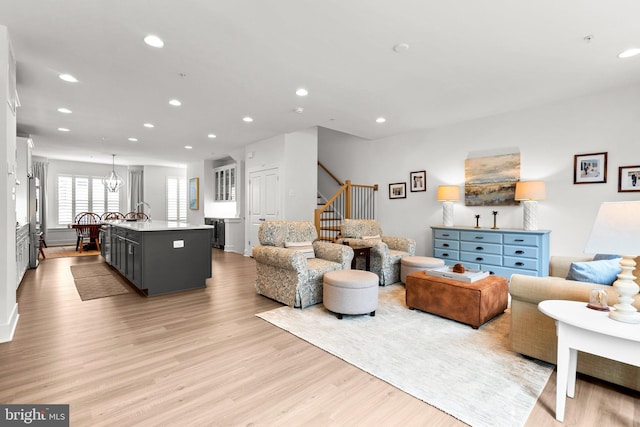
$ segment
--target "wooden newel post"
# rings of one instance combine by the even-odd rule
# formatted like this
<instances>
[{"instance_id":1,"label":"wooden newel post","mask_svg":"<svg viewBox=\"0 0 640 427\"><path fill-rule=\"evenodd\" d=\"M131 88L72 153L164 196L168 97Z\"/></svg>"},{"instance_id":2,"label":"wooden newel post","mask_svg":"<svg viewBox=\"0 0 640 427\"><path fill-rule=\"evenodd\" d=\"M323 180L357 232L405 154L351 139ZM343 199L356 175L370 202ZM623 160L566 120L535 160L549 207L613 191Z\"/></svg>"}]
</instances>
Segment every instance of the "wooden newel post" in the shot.
<instances>
[{"instance_id":1,"label":"wooden newel post","mask_svg":"<svg viewBox=\"0 0 640 427\"><path fill-rule=\"evenodd\" d=\"M351 192L351 181L346 179L345 183L346 187L346 191L345 198L346 196L345 207L345 218L350 219L351 219L351 199L352 201Z\"/></svg>"}]
</instances>

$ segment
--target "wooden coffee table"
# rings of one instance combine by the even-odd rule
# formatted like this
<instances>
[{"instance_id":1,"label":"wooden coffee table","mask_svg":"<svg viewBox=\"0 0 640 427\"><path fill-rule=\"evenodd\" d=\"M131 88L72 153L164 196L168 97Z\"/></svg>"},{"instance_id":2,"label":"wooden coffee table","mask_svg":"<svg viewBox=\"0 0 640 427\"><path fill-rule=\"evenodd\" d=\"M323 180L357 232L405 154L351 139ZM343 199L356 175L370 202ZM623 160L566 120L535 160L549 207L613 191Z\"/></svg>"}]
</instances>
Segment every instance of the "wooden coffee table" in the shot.
<instances>
[{"instance_id":1,"label":"wooden coffee table","mask_svg":"<svg viewBox=\"0 0 640 427\"><path fill-rule=\"evenodd\" d=\"M465 282L427 275L423 272L417 272L407 275L406 286L406 304L411 309L417 309L470 325L475 329L503 312L507 308L508 298L508 283L506 278L498 276L490 276L474 282Z\"/></svg>"}]
</instances>

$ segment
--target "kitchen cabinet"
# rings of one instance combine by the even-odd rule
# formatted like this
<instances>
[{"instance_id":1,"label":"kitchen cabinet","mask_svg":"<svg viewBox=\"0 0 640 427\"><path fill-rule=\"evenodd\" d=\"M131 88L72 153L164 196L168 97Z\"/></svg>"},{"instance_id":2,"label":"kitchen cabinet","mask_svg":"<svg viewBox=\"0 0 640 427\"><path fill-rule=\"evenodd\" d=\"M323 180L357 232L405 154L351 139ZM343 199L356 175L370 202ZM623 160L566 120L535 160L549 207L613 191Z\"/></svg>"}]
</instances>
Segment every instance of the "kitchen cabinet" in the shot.
<instances>
[{"instance_id":1,"label":"kitchen cabinet","mask_svg":"<svg viewBox=\"0 0 640 427\"><path fill-rule=\"evenodd\" d=\"M237 182L236 168L235 164L228 165L214 168L214 181L215 185L214 192L214 201L218 202L223 201L236 201L236 180Z\"/></svg>"},{"instance_id":2,"label":"kitchen cabinet","mask_svg":"<svg viewBox=\"0 0 640 427\"><path fill-rule=\"evenodd\" d=\"M107 262L115 268L145 295L150 296L205 287L206 280L212 276L211 257L211 235L213 227L206 225L197 226L176 222L155 221L151 222L121 222L107 225L111 239L111 252Z\"/></svg>"}]
</instances>

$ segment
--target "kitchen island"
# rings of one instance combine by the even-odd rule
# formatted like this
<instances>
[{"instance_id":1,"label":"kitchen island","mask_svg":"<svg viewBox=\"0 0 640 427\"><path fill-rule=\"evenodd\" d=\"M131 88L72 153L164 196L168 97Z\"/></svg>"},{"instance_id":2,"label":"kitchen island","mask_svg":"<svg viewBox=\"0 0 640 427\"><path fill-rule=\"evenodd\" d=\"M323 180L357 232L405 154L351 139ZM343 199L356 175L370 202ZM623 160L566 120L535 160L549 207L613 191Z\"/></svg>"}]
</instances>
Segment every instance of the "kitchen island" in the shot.
<instances>
[{"instance_id":1,"label":"kitchen island","mask_svg":"<svg viewBox=\"0 0 640 427\"><path fill-rule=\"evenodd\" d=\"M193 225L184 223L155 220L151 222L135 221L111 222L103 226L102 245L102 252L107 262L123 275L145 295L150 296L206 287L206 280L212 276L211 259L211 235L213 227L206 225Z\"/></svg>"}]
</instances>

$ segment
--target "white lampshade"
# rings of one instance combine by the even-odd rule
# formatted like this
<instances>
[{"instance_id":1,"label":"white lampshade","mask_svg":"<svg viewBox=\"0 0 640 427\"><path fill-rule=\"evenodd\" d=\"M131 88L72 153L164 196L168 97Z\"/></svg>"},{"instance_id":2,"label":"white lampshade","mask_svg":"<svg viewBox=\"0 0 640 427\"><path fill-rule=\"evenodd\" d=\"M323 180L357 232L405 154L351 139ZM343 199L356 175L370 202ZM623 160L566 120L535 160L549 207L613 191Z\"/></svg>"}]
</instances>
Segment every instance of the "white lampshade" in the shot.
<instances>
[{"instance_id":1,"label":"white lampshade","mask_svg":"<svg viewBox=\"0 0 640 427\"><path fill-rule=\"evenodd\" d=\"M585 247L585 253L614 254L636 256L640 255L640 201L629 201L627 202L608 202L602 203L599 210L591 233Z\"/></svg>"},{"instance_id":2,"label":"white lampshade","mask_svg":"<svg viewBox=\"0 0 640 427\"><path fill-rule=\"evenodd\" d=\"M613 286L614 290L619 294L619 303L615 305L615 311L611 311L609 316L616 320L629 323L640 323L640 316L633 305L634 297L638 292L639 288L634 279L633 272L636 264L634 258L640 254L640 201L631 201L627 202L605 202L600 207L592 230L585 247L585 252L592 253L622 255L620 265L622 270Z\"/></svg>"},{"instance_id":3,"label":"white lampshade","mask_svg":"<svg viewBox=\"0 0 640 427\"><path fill-rule=\"evenodd\" d=\"M460 191L459 186L447 185L442 185L438 187L437 196L437 201L460 201Z\"/></svg>"},{"instance_id":4,"label":"white lampshade","mask_svg":"<svg viewBox=\"0 0 640 427\"><path fill-rule=\"evenodd\" d=\"M545 183L542 181L524 181L516 183L515 196L515 200L544 200L546 196L546 192Z\"/></svg>"}]
</instances>

